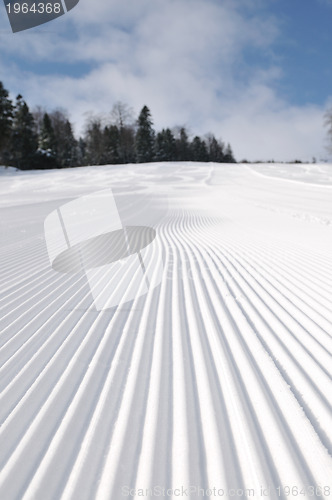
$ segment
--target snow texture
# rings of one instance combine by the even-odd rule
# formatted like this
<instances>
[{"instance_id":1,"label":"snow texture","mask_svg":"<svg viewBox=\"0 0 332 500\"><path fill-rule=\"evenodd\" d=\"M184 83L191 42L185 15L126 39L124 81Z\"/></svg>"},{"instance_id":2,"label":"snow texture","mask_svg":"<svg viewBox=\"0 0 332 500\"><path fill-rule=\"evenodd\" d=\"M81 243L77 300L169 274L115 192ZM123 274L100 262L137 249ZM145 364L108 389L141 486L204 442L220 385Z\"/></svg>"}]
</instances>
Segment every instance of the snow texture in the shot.
<instances>
[{"instance_id":1,"label":"snow texture","mask_svg":"<svg viewBox=\"0 0 332 500\"><path fill-rule=\"evenodd\" d=\"M0 322L0 500L120 500L124 498L180 498L331 499L332 455L331 383L332 283L332 165L239 165L176 163L105 166L60 170L29 172L0 168L1 251ZM154 198L169 208L154 221L160 253L165 254L161 284L120 307L99 311L93 308L89 287L85 275L58 273L50 266L44 234L44 220L50 213L71 200L109 187L123 200ZM129 215L137 209L129 203L126 208Z\"/></svg>"}]
</instances>

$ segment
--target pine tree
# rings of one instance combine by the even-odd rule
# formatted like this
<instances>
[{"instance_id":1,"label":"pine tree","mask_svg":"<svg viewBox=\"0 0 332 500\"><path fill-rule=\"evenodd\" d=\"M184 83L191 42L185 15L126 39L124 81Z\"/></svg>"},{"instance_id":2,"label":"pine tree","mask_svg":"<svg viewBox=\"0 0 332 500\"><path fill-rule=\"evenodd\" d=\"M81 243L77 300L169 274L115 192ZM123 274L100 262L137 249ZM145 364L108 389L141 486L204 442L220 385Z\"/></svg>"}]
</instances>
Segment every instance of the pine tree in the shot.
<instances>
[{"instance_id":1,"label":"pine tree","mask_svg":"<svg viewBox=\"0 0 332 500\"><path fill-rule=\"evenodd\" d=\"M55 156L55 136L54 131L49 115L45 112L43 119L40 133L39 138L39 148L44 152L50 156Z\"/></svg>"},{"instance_id":2,"label":"pine tree","mask_svg":"<svg viewBox=\"0 0 332 500\"><path fill-rule=\"evenodd\" d=\"M155 133L153 129L153 123L150 111L148 107L144 106L142 109L138 118L138 126L135 140L136 160L139 163L149 162L153 161L154 157L154 153Z\"/></svg>"},{"instance_id":3,"label":"pine tree","mask_svg":"<svg viewBox=\"0 0 332 500\"><path fill-rule=\"evenodd\" d=\"M47 113L44 113L40 129L39 138L38 142L39 146L38 152L40 168L48 169L57 167L56 154L56 147L54 130L49 116Z\"/></svg>"},{"instance_id":4,"label":"pine tree","mask_svg":"<svg viewBox=\"0 0 332 500\"><path fill-rule=\"evenodd\" d=\"M78 143L74 135L71 123L70 122L65 111L58 109L49 114L54 133L54 144L56 163L58 168L77 166L79 153L78 148Z\"/></svg>"},{"instance_id":5,"label":"pine tree","mask_svg":"<svg viewBox=\"0 0 332 500\"><path fill-rule=\"evenodd\" d=\"M38 146L37 136L35 132L35 126L33 117L29 110L29 107L23 99L21 95L18 95L16 99L16 104L14 110L14 114L11 138L11 152L12 160L17 168L24 169L30 169L35 167L36 154Z\"/></svg>"},{"instance_id":6,"label":"pine tree","mask_svg":"<svg viewBox=\"0 0 332 500\"><path fill-rule=\"evenodd\" d=\"M209 157L205 141L200 138L199 136L195 136L191 144L191 157L192 161L203 162L207 162L209 161Z\"/></svg>"},{"instance_id":7,"label":"pine tree","mask_svg":"<svg viewBox=\"0 0 332 500\"><path fill-rule=\"evenodd\" d=\"M161 131L163 132L158 132L156 136L155 145L155 157L156 161L166 161L166 155L164 139L164 130Z\"/></svg>"},{"instance_id":8,"label":"pine tree","mask_svg":"<svg viewBox=\"0 0 332 500\"><path fill-rule=\"evenodd\" d=\"M179 135L176 140L176 160L181 161L189 161L191 156L190 149L190 145L187 132L185 128L181 126L180 130Z\"/></svg>"},{"instance_id":9,"label":"pine tree","mask_svg":"<svg viewBox=\"0 0 332 500\"><path fill-rule=\"evenodd\" d=\"M176 158L176 145L174 136L171 130L167 128L158 133L156 137L155 148L155 154L156 160L161 161L174 161Z\"/></svg>"},{"instance_id":10,"label":"pine tree","mask_svg":"<svg viewBox=\"0 0 332 500\"><path fill-rule=\"evenodd\" d=\"M39 129L38 140L38 150L36 154L36 158L34 164L34 168L41 169L51 169L57 167L56 159L55 140L54 132L49 115L44 112L41 120L39 119L39 124L34 120L35 131ZM35 113L32 115L35 116Z\"/></svg>"},{"instance_id":11,"label":"pine tree","mask_svg":"<svg viewBox=\"0 0 332 500\"><path fill-rule=\"evenodd\" d=\"M86 149L87 147L85 140L81 137L80 136L78 140L77 151L77 165L80 166L84 166L88 164L87 161Z\"/></svg>"},{"instance_id":12,"label":"pine tree","mask_svg":"<svg viewBox=\"0 0 332 500\"><path fill-rule=\"evenodd\" d=\"M168 127L165 131L165 143L166 149L167 161L174 161L176 158L176 145L175 138L172 132Z\"/></svg>"},{"instance_id":13,"label":"pine tree","mask_svg":"<svg viewBox=\"0 0 332 500\"><path fill-rule=\"evenodd\" d=\"M226 148L224 160L225 163L236 163L235 159L234 158L232 149L230 144L228 143L227 147Z\"/></svg>"},{"instance_id":14,"label":"pine tree","mask_svg":"<svg viewBox=\"0 0 332 500\"><path fill-rule=\"evenodd\" d=\"M58 146L58 156L60 163L60 167L64 168L69 167L73 167L77 166L78 162L78 143L73 133L72 126L68 118L65 122L63 131L62 142L62 146L61 151Z\"/></svg>"},{"instance_id":15,"label":"pine tree","mask_svg":"<svg viewBox=\"0 0 332 500\"><path fill-rule=\"evenodd\" d=\"M225 161L224 146L222 142L217 140L213 135L212 135L208 137L208 148L209 158L211 162L214 162L221 163Z\"/></svg>"},{"instance_id":16,"label":"pine tree","mask_svg":"<svg viewBox=\"0 0 332 500\"><path fill-rule=\"evenodd\" d=\"M0 82L0 161L6 161L8 156L8 151L9 141L11 134L12 125L13 117L13 106L12 101L8 98L9 94L7 90L3 86L2 82Z\"/></svg>"}]
</instances>

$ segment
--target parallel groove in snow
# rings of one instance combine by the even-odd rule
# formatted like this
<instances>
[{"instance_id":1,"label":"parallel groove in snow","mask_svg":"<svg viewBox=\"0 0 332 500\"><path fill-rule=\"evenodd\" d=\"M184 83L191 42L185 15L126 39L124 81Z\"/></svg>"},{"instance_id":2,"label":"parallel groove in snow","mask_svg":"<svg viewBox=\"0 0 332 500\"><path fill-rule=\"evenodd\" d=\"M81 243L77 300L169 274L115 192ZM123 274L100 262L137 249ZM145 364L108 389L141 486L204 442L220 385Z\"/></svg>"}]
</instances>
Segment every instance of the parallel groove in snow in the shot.
<instances>
[{"instance_id":1,"label":"parallel groove in snow","mask_svg":"<svg viewBox=\"0 0 332 500\"><path fill-rule=\"evenodd\" d=\"M275 405L273 405L274 410L277 406ZM263 380L262 376L261 378L260 376L259 380ZM208 295L206 294L202 295L206 297ZM233 315L234 318L238 315ZM283 429L285 429L285 426L282 426ZM247 369L247 376L249 372ZM211 302L214 303L214 301ZM299 455L298 453L297 455Z\"/></svg>"},{"instance_id":2,"label":"parallel groove in snow","mask_svg":"<svg viewBox=\"0 0 332 500\"><path fill-rule=\"evenodd\" d=\"M326 248L316 252L286 241L268 242L258 230L252 234L238 216L231 224L232 211L226 206L224 219L189 208L180 200L180 208L175 209L157 226L158 246L154 251L166 254L163 278L160 286L135 300L132 306L98 312L90 308L92 298L84 276L58 275L47 266L44 248L31 238L25 242L32 249L24 264L22 260L27 250L11 243L3 262L0 349L0 497L8 500L42 498L69 500L113 500L121 498L121 488L126 485L136 489L162 485L166 488L186 487L192 484L207 488L254 488L258 500L260 487L271 487L270 499L279 499L275 489L279 485L304 486L327 484L331 469L331 399L331 322L332 276L327 267L332 261ZM204 184L205 191L218 192L219 187ZM209 182L211 171L208 176L202 166L202 178Z\"/></svg>"}]
</instances>

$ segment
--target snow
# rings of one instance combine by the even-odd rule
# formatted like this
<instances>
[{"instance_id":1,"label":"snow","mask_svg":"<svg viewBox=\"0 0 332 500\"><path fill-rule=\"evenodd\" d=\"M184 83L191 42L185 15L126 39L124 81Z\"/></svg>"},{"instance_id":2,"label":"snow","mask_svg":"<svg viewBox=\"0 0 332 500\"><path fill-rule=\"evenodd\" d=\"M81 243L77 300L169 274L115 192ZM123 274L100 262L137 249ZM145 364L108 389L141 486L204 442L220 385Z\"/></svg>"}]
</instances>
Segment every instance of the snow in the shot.
<instances>
[{"instance_id":1,"label":"snow","mask_svg":"<svg viewBox=\"0 0 332 500\"><path fill-rule=\"evenodd\" d=\"M119 500L123 498L332 498L331 336L332 332L332 165L154 163L143 165L100 166L61 170L22 172L0 167L1 254L0 325L0 499ZM119 199L123 217L157 229L157 251L165 257L161 284L131 302L113 309L95 310L85 275L58 273L50 267L44 232L44 218L67 202L110 187Z\"/></svg>"}]
</instances>

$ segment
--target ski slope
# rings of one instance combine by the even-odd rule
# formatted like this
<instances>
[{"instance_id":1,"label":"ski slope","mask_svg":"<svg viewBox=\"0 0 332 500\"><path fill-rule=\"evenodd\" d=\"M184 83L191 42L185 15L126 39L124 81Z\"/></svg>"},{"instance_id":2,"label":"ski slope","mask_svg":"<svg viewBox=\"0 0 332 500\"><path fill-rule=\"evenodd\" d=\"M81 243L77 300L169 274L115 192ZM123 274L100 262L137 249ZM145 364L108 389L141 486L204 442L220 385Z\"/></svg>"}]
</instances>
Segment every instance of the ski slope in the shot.
<instances>
[{"instance_id":1,"label":"ski slope","mask_svg":"<svg viewBox=\"0 0 332 500\"><path fill-rule=\"evenodd\" d=\"M332 333L332 165L235 165L176 163L91 167L64 170L29 172L0 169L1 254L0 267L0 500L120 500L124 498L179 498L332 499L331 337ZM84 275L56 273L49 264L44 233L44 220L48 214L68 201L110 186L125 201L128 194L144 202L147 195L168 208L153 221L164 266L160 285L126 306L95 311ZM142 212L146 225L150 214ZM129 216L136 208L128 204Z\"/></svg>"}]
</instances>

